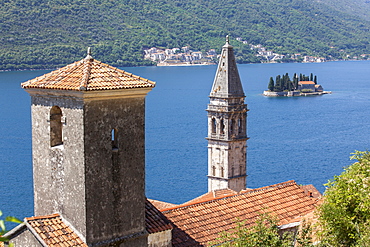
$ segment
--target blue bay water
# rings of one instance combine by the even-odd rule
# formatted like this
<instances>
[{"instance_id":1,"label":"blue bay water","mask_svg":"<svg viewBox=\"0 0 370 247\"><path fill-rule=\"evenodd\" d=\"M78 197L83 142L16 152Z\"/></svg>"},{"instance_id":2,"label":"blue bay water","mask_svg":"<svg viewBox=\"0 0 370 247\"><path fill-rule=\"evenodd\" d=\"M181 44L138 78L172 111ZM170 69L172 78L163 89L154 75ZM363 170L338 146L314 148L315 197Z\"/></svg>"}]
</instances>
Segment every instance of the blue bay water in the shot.
<instances>
[{"instance_id":1,"label":"blue bay water","mask_svg":"<svg viewBox=\"0 0 370 247\"><path fill-rule=\"evenodd\" d=\"M349 156L355 150L369 150L370 131L368 127L370 120L370 61L347 61L313 64L256 64L238 65L249 109L247 126L249 139L247 144L248 170L247 187L255 188L294 179L300 184L313 184L322 192L327 181L342 172L343 168L351 163ZM152 67L122 68L125 70L157 82L156 86L146 97L146 191L147 197L174 203L181 203L207 192L207 115L205 110L209 101L208 97L213 80L216 66L201 66L197 67ZM43 74L49 71L20 71L18 72L0 72L0 146L1 190L0 209L6 214L21 218L33 215L32 168L30 106L30 99L19 83ZM269 98L262 96L270 77L287 73L302 73L308 75L313 72L325 89L333 92L333 94L313 97Z\"/></svg>"}]
</instances>

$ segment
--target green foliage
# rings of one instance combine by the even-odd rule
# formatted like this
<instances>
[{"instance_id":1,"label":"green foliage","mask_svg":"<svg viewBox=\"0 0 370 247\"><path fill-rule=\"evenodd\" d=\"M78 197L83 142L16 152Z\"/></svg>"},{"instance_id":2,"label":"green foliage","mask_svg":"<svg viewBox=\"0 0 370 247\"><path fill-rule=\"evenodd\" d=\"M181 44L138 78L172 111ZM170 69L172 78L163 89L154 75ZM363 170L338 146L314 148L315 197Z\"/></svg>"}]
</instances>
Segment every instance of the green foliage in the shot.
<instances>
[{"instance_id":1,"label":"green foliage","mask_svg":"<svg viewBox=\"0 0 370 247\"><path fill-rule=\"evenodd\" d=\"M8 242L9 240L9 239L2 237L7 231L6 229L5 222L5 221L10 222L11 222L19 224L23 222L22 221L16 218L11 216L8 216L4 219L6 220L0 219L0 242ZM0 217L4 216L3 215L2 211L0 209ZM11 247L14 245L11 243L9 243L9 247Z\"/></svg>"},{"instance_id":2,"label":"green foliage","mask_svg":"<svg viewBox=\"0 0 370 247\"><path fill-rule=\"evenodd\" d=\"M325 194L325 198L322 204L319 208L319 221L322 229L321 236L321 241L324 246L349 247L354 247L367 246L370 242L370 202L369 198L370 192L370 152L364 152L356 151L351 158L358 161L345 169L341 175L337 176L326 184L327 188Z\"/></svg>"},{"instance_id":3,"label":"green foliage","mask_svg":"<svg viewBox=\"0 0 370 247\"><path fill-rule=\"evenodd\" d=\"M270 80L268 86L268 90L270 91L274 91L274 86L275 88L274 83L274 81L272 77L270 77Z\"/></svg>"},{"instance_id":4,"label":"green foliage","mask_svg":"<svg viewBox=\"0 0 370 247\"><path fill-rule=\"evenodd\" d=\"M219 246L226 247L263 247L267 246L274 247L287 247L292 245L293 239L291 234L284 234L281 236L279 235L279 231L276 219L267 214L261 214L257 221L255 225L249 228L245 227L245 222L238 222L235 233L224 233L220 239L221 245Z\"/></svg>"},{"instance_id":5,"label":"green foliage","mask_svg":"<svg viewBox=\"0 0 370 247\"><path fill-rule=\"evenodd\" d=\"M292 91L296 89L296 87L293 81L292 82L287 72L286 74L282 76L278 75L276 78L276 83L274 87L272 76L270 79L270 81L268 85L268 89L271 91L277 92L288 91Z\"/></svg>"},{"instance_id":6,"label":"green foliage","mask_svg":"<svg viewBox=\"0 0 370 247\"><path fill-rule=\"evenodd\" d=\"M160 0L156 1L146 0L64 0L60 1L24 0L2 1L0 12L0 69L28 69L60 67L84 57L88 46L93 47L93 56L97 59L115 66L131 66L154 65L149 61L143 60L143 48L157 47L164 48L180 47L188 45L195 50L206 51L211 48L219 51L227 33L233 38L240 37L252 44L260 44L281 54L291 54L298 53L302 55L322 56L328 59L339 59L351 56L369 53L370 47L369 37L370 21L361 20L316 1L298 0L210 0ZM255 56L256 51L240 42L233 41L237 63L262 62L263 58Z\"/></svg>"},{"instance_id":7,"label":"green foliage","mask_svg":"<svg viewBox=\"0 0 370 247\"><path fill-rule=\"evenodd\" d=\"M248 228L245 226L245 222L238 222L234 232L223 233L221 237L218 241L218 246L227 247L267 247L265 246L274 247L291 247L295 242L297 247L309 247L313 246L311 236L311 226L304 221L300 232L292 231L280 232L279 230L277 218L273 217L267 213L264 213L259 216L254 225Z\"/></svg>"},{"instance_id":8,"label":"green foliage","mask_svg":"<svg viewBox=\"0 0 370 247\"><path fill-rule=\"evenodd\" d=\"M326 4L331 7L339 11L343 12L369 20L370 20L370 2L365 0L350 0L352 1L344 0L326 0L325 3Z\"/></svg>"}]
</instances>

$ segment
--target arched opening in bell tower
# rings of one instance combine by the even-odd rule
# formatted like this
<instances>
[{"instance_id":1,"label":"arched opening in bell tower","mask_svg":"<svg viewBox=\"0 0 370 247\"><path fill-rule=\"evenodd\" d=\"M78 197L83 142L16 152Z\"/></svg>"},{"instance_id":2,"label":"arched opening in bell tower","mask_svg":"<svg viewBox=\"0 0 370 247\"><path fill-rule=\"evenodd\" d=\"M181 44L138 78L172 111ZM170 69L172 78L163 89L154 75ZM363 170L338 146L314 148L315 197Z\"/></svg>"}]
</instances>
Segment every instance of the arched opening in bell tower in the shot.
<instances>
[{"instance_id":1,"label":"arched opening in bell tower","mask_svg":"<svg viewBox=\"0 0 370 247\"><path fill-rule=\"evenodd\" d=\"M214 118L212 118L211 128L212 134L215 134L216 132L216 119Z\"/></svg>"},{"instance_id":2,"label":"arched opening in bell tower","mask_svg":"<svg viewBox=\"0 0 370 247\"><path fill-rule=\"evenodd\" d=\"M62 126L63 128L62 121L62 113L61 109L57 106L53 106L50 111L50 146L53 147L64 144L63 143L62 136L63 136L62 131Z\"/></svg>"},{"instance_id":3,"label":"arched opening in bell tower","mask_svg":"<svg viewBox=\"0 0 370 247\"><path fill-rule=\"evenodd\" d=\"M220 124L220 134L223 135L224 135L224 131L225 127L224 121L225 120L221 119Z\"/></svg>"}]
</instances>

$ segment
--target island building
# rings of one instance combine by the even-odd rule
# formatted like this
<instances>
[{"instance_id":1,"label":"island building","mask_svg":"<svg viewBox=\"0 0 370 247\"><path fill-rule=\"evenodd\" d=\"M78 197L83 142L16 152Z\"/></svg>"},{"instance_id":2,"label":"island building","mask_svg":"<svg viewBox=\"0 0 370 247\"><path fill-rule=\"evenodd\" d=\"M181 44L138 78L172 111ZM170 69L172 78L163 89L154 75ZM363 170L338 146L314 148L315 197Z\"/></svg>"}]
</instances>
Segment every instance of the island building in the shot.
<instances>
[{"instance_id":1,"label":"island building","mask_svg":"<svg viewBox=\"0 0 370 247\"><path fill-rule=\"evenodd\" d=\"M295 89L291 91L286 90L284 91L279 92L269 91L264 91L263 95L266 96L274 97L283 96L289 96L287 97L294 96L301 96L318 95L329 94L332 92L330 91L324 91L324 90L322 86L323 85L317 84L313 81L299 81L298 83L298 87Z\"/></svg>"},{"instance_id":2,"label":"island building","mask_svg":"<svg viewBox=\"0 0 370 247\"><path fill-rule=\"evenodd\" d=\"M299 81L298 84L298 91L304 92L303 91L314 93L315 92L323 92L323 87L321 85L314 83L316 82L310 81Z\"/></svg>"},{"instance_id":3,"label":"island building","mask_svg":"<svg viewBox=\"0 0 370 247\"><path fill-rule=\"evenodd\" d=\"M281 230L293 230L297 228L304 216L313 212L320 194L313 186L305 187L297 185L294 180L256 189L246 189L246 118L247 108L243 101L245 97L237 70L232 47L227 39L216 74L207 111L209 128L208 147L211 160L209 164L209 192L181 205L171 204L145 199L145 165L144 130L145 96L155 86L154 82L110 66L94 59L89 52L85 59L26 82L21 85L31 96L35 215L24 219L24 223L17 226L5 235L16 247L43 246L104 246L134 247L139 246L160 247L211 246L222 232L235 230L238 219L246 222L246 226L253 225L260 213L267 212L279 218ZM232 160L231 154L238 156Z\"/></svg>"}]
</instances>

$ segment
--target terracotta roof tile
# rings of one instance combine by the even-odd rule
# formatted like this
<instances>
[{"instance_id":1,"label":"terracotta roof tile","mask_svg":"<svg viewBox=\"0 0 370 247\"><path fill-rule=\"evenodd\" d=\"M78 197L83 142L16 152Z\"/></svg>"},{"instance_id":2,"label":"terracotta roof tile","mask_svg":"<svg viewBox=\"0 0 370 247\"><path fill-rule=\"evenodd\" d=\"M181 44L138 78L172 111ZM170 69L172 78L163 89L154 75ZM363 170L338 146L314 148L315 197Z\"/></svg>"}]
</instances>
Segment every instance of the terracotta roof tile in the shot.
<instances>
[{"instance_id":1,"label":"terracotta roof tile","mask_svg":"<svg viewBox=\"0 0 370 247\"><path fill-rule=\"evenodd\" d=\"M206 201L182 205L168 209L161 210L166 217L175 225L173 232L173 247L201 246L207 246L207 243L213 242L219 237L221 232L235 229L237 220L241 221L246 220L246 226L253 225L260 213L267 212L271 213L279 218L281 224L285 224L303 216L311 212L315 209L316 199L308 197L301 188L293 181L286 182L257 189L248 190L238 194L229 196L224 196Z\"/></svg>"},{"instance_id":2,"label":"terracotta roof tile","mask_svg":"<svg viewBox=\"0 0 370 247\"><path fill-rule=\"evenodd\" d=\"M312 81L299 81L299 84L311 84L309 85L316 84Z\"/></svg>"},{"instance_id":3,"label":"terracotta roof tile","mask_svg":"<svg viewBox=\"0 0 370 247\"><path fill-rule=\"evenodd\" d=\"M173 207L178 205L170 203L169 203L161 201L151 199L147 199L150 203L154 205L158 210L160 210Z\"/></svg>"},{"instance_id":4,"label":"terracotta roof tile","mask_svg":"<svg viewBox=\"0 0 370 247\"><path fill-rule=\"evenodd\" d=\"M86 58L41 76L28 81L21 84L23 88L36 88L47 89L68 90L83 91L106 90L142 88L149 88L155 86L155 82L145 79L96 60L90 57L86 57Z\"/></svg>"},{"instance_id":5,"label":"terracotta roof tile","mask_svg":"<svg viewBox=\"0 0 370 247\"><path fill-rule=\"evenodd\" d=\"M200 196L182 204L180 206L202 202L211 200L216 198L220 198L220 197L233 195L237 194L237 192L233 190L229 189L221 189L219 190L211 191ZM175 206L174 204L172 207ZM166 207L169 208L171 207ZM162 210L161 208L160 210Z\"/></svg>"},{"instance_id":6,"label":"terracotta roof tile","mask_svg":"<svg viewBox=\"0 0 370 247\"><path fill-rule=\"evenodd\" d=\"M312 184L310 185L302 185L301 187L304 191L304 193L308 196L315 198L321 198L322 195L321 194Z\"/></svg>"},{"instance_id":7,"label":"terracotta roof tile","mask_svg":"<svg viewBox=\"0 0 370 247\"><path fill-rule=\"evenodd\" d=\"M69 226L64 222L59 214L53 214L53 215L33 217L27 218L25 220L29 225L31 227L36 231L44 242L49 246L63 246L67 247L71 246L80 247L87 247L87 244L84 243L76 233L71 230Z\"/></svg>"},{"instance_id":8,"label":"terracotta roof tile","mask_svg":"<svg viewBox=\"0 0 370 247\"><path fill-rule=\"evenodd\" d=\"M149 234L163 231L173 229L173 226L169 220L155 207L153 205L149 200L146 200L145 209L146 230L147 230Z\"/></svg>"}]
</instances>

